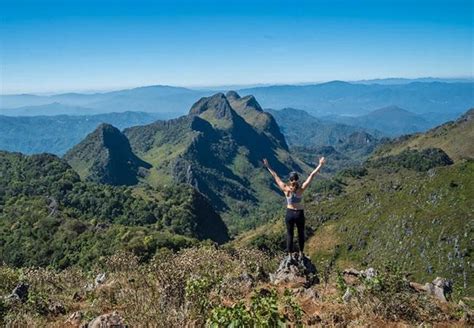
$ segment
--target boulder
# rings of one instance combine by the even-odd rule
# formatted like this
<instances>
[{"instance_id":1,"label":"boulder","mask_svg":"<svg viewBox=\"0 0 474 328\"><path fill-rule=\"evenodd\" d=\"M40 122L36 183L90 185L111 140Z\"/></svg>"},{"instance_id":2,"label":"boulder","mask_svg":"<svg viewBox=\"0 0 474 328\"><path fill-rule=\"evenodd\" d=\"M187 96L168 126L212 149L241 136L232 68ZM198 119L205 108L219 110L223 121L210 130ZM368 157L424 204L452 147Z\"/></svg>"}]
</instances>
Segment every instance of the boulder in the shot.
<instances>
[{"instance_id":1,"label":"boulder","mask_svg":"<svg viewBox=\"0 0 474 328\"><path fill-rule=\"evenodd\" d=\"M117 311L114 311L114 312L106 314L101 315L97 317L93 320L87 325L87 328L125 328L127 327L125 323L123 318L119 315Z\"/></svg>"},{"instance_id":2,"label":"boulder","mask_svg":"<svg viewBox=\"0 0 474 328\"><path fill-rule=\"evenodd\" d=\"M415 282L410 282L411 287L418 291L423 291L433 296L439 300L443 302L447 302L447 297L452 291L452 281L441 277L438 277L431 282L432 283L427 283L423 285Z\"/></svg>"},{"instance_id":3,"label":"boulder","mask_svg":"<svg viewBox=\"0 0 474 328\"><path fill-rule=\"evenodd\" d=\"M319 279L317 275L317 271L315 266L308 257L304 256L300 258L298 255L294 256L287 255L281 262L275 273L270 275L270 282L277 285L282 284L289 284L295 287L304 286L302 287L308 288L313 285L319 283Z\"/></svg>"},{"instance_id":4,"label":"boulder","mask_svg":"<svg viewBox=\"0 0 474 328\"><path fill-rule=\"evenodd\" d=\"M29 290L29 285L26 283L21 282L15 287L10 295L6 296L6 300L13 301L18 300L16 301L26 302L28 298Z\"/></svg>"}]
</instances>

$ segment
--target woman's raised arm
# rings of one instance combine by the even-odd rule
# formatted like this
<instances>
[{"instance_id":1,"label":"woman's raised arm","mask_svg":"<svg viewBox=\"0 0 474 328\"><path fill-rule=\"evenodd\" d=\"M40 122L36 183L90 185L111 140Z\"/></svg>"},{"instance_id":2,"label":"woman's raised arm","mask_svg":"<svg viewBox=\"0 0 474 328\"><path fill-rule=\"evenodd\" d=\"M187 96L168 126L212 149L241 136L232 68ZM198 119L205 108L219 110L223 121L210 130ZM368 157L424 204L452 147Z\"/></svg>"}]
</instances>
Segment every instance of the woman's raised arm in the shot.
<instances>
[{"instance_id":1,"label":"woman's raised arm","mask_svg":"<svg viewBox=\"0 0 474 328\"><path fill-rule=\"evenodd\" d=\"M287 188L286 184L283 182L274 170L272 170L269 164L267 159L263 159L263 161L264 166L265 166L273 177L276 183L283 192L285 192Z\"/></svg>"},{"instance_id":2,"label":"woman's raised arm","mask_svg":"<svg viewBox=\"0 0 474 328\"><path fill-rule=\"evenodd\" d=\"M314 177L319 171L325 162L325 158L323 157L322 156L319 160L319 165L313 170L305 181L302 185L301 189L304 191L309 185L313 179Z\"/></svg>"}]
</instances>

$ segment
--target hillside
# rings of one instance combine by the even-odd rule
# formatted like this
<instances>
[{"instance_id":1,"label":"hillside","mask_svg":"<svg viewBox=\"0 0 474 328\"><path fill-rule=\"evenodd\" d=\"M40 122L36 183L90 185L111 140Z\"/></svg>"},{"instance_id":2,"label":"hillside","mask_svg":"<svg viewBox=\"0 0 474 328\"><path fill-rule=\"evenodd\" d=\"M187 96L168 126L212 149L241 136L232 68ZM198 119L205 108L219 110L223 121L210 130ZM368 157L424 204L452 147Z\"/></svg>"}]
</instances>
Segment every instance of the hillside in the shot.
<instances>
[{"instance_id":1,"label":"hillside","mask_svg":"<svg viewBox=\"0 0 474 328\"><path fill-rule=\"evenodd\" d=\"M266 109L275 118L290 146L293 153L311 166L318 165L314 162L321 156L325 156L328 160L328 166L324 169L324 174L330 173L331 174L343 169L359 164L367 158L367 157L381 142L382 133L371 128L363 128L330 121L317 118L302 110L287 108L280 110Z\"/></svg>"},{"instance_id":2,"label":"hillside","mask_svg":"<svg viewBox=\"0 0 474 328\"><path fill-rule=\"evenodd\" d=\"M158 114L138 112L124 112L122 113L112 113L93 115L64 115L42 116L15 117L7 116L0 116L0 149L8 151L14 151L29 154L46 152L61 155L78 143L102 123L107 123L116 127L121 130L127 127L151 123L159 118L168 118Z\"/></svg>"},{"instance_id":3,"label":"hillside","mask_svg":"<svg viewBox=\"0 0 474 328\"><path fill-rule=\"evenodd\" d=\"M116 128L111 125L104 123L100 125L82 141L67 152L64 156L64 158L80 176L84 180L113 185L133 185L138 183L138 177L145 174L145 170L150 168L151 165L139 159L132 151L128 139Z\"/></svg>"},{"instance_id":4,"label":"hillside","mask_svg":"<svg viewBox=\"0 0 474 328\"><path fill-rule=\"evenodd\" d=\"M449 122L423 133L405 136L396 139L380 148L374 155L376 158L384 156L397 154L407 149L422 149L432 147L437 147L443 149L453 160L458 161L462 159L474 159L474 109L470 109L457 120Z\"/></svg>"},{"instance_id":5,"label":"hillside","mask_svg":"<svg viewBox=\"0 0 474 328\"><path fill-rule=\"evenodd\" d=\"M471 201L474 196L474 161L459 159L468 154L473 140L472 129L468 128L472 110L455 123L447 124L415 137L425 141L423 149L410 151L407 147L401 147L390 153L390 144L383 145L384 152L372 158L362 167L345 170L332 179L322 179L316 182L305 199L309 236L306 251L320 267L335 267L340 269L352 266L358 267L379 266L394 263L416 280L428 281L440 276L452 279L459 290L469 295L473 294L473 272L469 262L473 229L474 215ZM284 242L284 228L282 222L264 225L255 231L243 235L236 240L236 245L253 245L266 249L282 249ZM454 163L447 155L453 155ZM442 137L445 142L440 142L440 132Z\"/></svg>"},{"instance_id":6,"label":"hillside","mask_svg":"<svg viewBox=\"0 0 474 328\"><path fill-rule=\"evenodd\" d=\"M384 136L388 136L392 137L415 132L422 132L432 127L433 124L420 115L418 115L396 106L389 106L372 111L367 114L358 116L334 116L330 118L336 122L337 122L365 129L374 129L382 132ZM433 117L439 114L432 113Z\"/></svg>"},{"instance_id":7,"label":"hillside","mask_svg":"<svg viewBox=\"0 0 474 328\"><path fill-rule=\"evenodd\" d=\"M159 188L140 188L116 187L88 182L81 182L79 177L65 161L53 155L45 154L27 156L17 153L0 152L0 255L1 261L13 266L49 266L55 268L63 268L73 265L79 265L84 268L90 268L104 256L113 254L120 250L129 250L144 259L149 258L161 247L176 249L198 244L198 240L210 239L220 243L229 240L227 229L219 216L204 197L191 188L184 186L171 186Z\"/></svg>"},{"instance_id":8,"label":"hillside","mask_svg":"<svg viewBox=\"0 0 474 328\"><path fill-rule=\"evenodd\" d=\"M268 173L261 168L261 158L267 158L278 173L285 177L291 170L302 171L307 169L305 164L292 157L287 148L286 142L271 116L261 111L260 107L253 97L242 98L230 93L231 102L222 92L210 97L202 98L191 107L188 115L168 121L158 121L149 125L128 128L124 132L129 139L134 153L153 166L145 180L152 185L160 185L174 182L184 182L192 185L208 197L216 209L220 211L233 230L247 229L265 221L276 206L279 196Z\"/></svg>"},{"instance_id":9,"label":"hillside","mask_svg":"<svg viewBox=\"0 0 474 328\"><path fill-rule=\"evenodd\" d=\"M353 133L361 131L369 131L376 135L381 135L381 133L370 129L366 129L345 124L332 122L314 117L305 111L291 108L287 108L280 110L265 109L275 118L283 133L287 139L290 146L317 147L326 146L336 146L348 138Z\"/></svg>"},{"instance_id":10,"label":"hillside","mask_svg":"<svg viewBox=\"0 0 474 328\"><path fill-rule=\"evenodd\" d=\"M296 280L278 284L269 282L269 277L277 267L279 257L271 257L262 252L249 249L233 249L218 247L195 247L175 253L162 251L148 263L142 263L132 254L121 252L104 259L102 265L92 272L70 269L59 272L46 269L18 269L0 265L0 294L11 295L12 290L21 296L9 296L0 300L1 309L0 324L7 326L62 327L86 327L109 326L118 328L147 326L165 328L200 327L414 327L431 325L435 327L472 327L472 312L467 304L469 299L454 293L448 301L443 302L426 293L416 292L394 267L377 269L375 277L356 277L331 271L320 272L321 284L303 287Z\"/></svg>"}]
</instances>

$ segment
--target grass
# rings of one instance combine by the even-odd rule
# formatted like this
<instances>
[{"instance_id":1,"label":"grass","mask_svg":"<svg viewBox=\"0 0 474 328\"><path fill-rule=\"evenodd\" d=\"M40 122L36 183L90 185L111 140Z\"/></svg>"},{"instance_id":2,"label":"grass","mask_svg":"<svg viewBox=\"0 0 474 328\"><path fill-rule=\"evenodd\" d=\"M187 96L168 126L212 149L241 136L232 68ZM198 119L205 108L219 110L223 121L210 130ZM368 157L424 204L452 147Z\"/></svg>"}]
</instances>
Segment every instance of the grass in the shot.
<instances>
[{"instance_id":1,"label":"grass","mask_svg":"<svg viewBox=\"0 0 474 328\"><path fill-rule=\"evenodd\" d=\"M40 268L15 269L0 265L0 294L8 294L20 280L31 285L27 302L0 302L0 324L8 326L35 326L64 327L67 319L72 313L79 311L83 314L82 325L101 314L117 311L129 326L178 327L224 327L232 325L236 327L272 327L277 325L298 327L314 325L322 327L369 326L385 326L390 327L426 325L461 326L469 310L453 303L440 304L436 300L410 290L397 273L392 271L382 271L377 280L370 283L362 279L340 280L335 271L329 272L326 283L314 286L306 291L284 285L275 286L268 283L266 274L274 271L280 257L273 257L256 250L245 248L217 248L208 246L188 249L175 253L162 249L149 263L141 263L131 254L122 252L107 258L90 271L71 268L59 272ZM93 281L97 273L106 273L106 281L89 291L82 287ZM353 288L354 296L348 304L342 302L341 295L347 287ZM51 304L60 304L64 311L54 311Z\"/></svg>"}]
</instances>

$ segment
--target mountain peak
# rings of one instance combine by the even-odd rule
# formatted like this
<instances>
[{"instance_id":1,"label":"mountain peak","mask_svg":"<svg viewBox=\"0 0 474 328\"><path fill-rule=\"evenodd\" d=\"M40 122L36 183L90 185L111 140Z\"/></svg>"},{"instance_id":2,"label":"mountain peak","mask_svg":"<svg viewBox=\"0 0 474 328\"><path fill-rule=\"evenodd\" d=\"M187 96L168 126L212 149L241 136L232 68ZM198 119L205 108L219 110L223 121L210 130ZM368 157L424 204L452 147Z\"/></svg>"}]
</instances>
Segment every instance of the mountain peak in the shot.
<instances>
[{"instance_id":1,"label":"mountain peak","mask_svg":"<svg viewBox=\"0 0 474 328\"><path fill-rule=\"evenodd\" d=\"M228 99L226 97L223 93L218 93L214 95L209 97L203 97L192 106L189 112L189 115L198 115L202 118L206 120L210 123L215 127L221 129L227 129L232 128L237 115L236 114L229 103Z\"/></svg>"},{"instance_id":2,"label":"mountain peak","mask_svg":"<svg viewBox=\"0 0 474 328\"><path fill-rule=\"evenodd\" d=\"M65 154L64 159L78 172L82 179L114 185L132 185L138 182L137 176L141 173L142 168L146 169L151 167L149 164L141 160L132 152L130 144L128 140L123 133L115 127L106 123L102 123L82 141L71 149Z\"/></svg>"},{"instance_id":3,"label":"mountain peak","mask_svg":"<svg viewBox=\"0 0 474 328\"><path fill-rule=\"evenodd\" d=\"M392 106L388 106L380 108L370 112L368 115L375 115L391 113L393 114L412 115L417 115L409 111L399 107L395 105L390 105Z\"/></svg>"},{"instance_id":4,"label":"mountain peak","mask_svg":"<svg viewBox=\"0 0 474 328\"><path fill-rule=\"evenodd\" d=\"M239 94L235 91L231 90L226 93L226 97L228 100L232 100L239 99L241 98Z\"/></svg>"}]
</instances>

